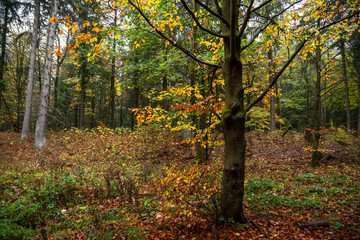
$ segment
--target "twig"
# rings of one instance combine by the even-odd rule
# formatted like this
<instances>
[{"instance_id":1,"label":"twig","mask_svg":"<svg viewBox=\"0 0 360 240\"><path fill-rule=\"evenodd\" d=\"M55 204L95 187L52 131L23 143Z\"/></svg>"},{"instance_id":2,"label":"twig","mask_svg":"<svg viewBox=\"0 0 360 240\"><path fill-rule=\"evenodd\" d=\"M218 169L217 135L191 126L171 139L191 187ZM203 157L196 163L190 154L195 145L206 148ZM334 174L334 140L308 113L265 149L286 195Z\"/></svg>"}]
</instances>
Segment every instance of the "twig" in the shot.
<instances>
[{"instance_id":1,"label":"twig","mask_svg":"<svg viewBox=\"0 0 360 240\"><path fill-rule=\"evenodd\" d=\"M257 224L252 220L249 220L249 223L251 223L260 230L260 231L263 235L269 239L271 239L265 232L262 228L262 227Z\"/></svg>"}]
</instances>

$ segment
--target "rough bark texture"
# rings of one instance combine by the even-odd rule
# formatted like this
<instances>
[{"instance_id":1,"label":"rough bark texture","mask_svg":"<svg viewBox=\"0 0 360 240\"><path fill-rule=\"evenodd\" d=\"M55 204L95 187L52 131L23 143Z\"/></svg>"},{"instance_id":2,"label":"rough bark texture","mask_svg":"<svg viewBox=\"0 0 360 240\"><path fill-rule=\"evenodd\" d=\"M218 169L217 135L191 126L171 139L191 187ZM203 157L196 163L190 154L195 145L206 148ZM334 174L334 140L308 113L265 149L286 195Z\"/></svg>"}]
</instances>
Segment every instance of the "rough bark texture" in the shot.
<instances>
[{"instance_id":1,"label":"rough bark texture","mask_svg":"<svg viewBox=\"0 0 360 240\"><path fill-rule=\"evenodd\" d=\"M350 100L349 93L348 82L346 66L346 59L345 48L344 39L341 39L340 42L340 47L342 62L343 81L344 82L346 99L346 104L347 122L347 128L349 132L351 129L351 124L350 105Z\"/></svg>"},{"instance_id":2,"label":"rough bark texture","mask_svg":"<svg viewBox=\"0 0 360 240\"><path fill-rule=\"evenodd\" d=\"M42 82L42 86L40 98L40 103L38 115L38 119L36 123L35 138L35 150L41 150L45 146L46 142L46 136L45 138L46 128L47 117L49 102L50 84L51 74L51 70L52 54L49 53L53 51L53 46L55 34L56 25L55 21L49 24L49 26L46 47L46 54L44 66L44 75L43 73L44 78ZM51 17L55 17L57 13L58 0L53 0L51 10Z\"/></svg>"}]
</instances>

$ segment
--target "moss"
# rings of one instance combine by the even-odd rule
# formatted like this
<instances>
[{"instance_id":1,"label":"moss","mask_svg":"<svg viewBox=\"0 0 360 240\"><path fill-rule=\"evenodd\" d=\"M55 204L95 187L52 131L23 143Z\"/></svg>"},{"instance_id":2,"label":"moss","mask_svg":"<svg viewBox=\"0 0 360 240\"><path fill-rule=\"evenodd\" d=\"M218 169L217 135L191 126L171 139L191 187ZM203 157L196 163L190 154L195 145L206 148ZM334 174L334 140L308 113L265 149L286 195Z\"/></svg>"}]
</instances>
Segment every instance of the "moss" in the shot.
<instances>
[{"instance_id":1,"label":"moss","mask_svg":"<svg viewBox=\"0 0 360 240\"><path fill-rule=\"evenodd\" d=\"M223 111L223 116L228 113L231 113L231 106L227 105L226 105Z\"/></svg>"}]
</instances>

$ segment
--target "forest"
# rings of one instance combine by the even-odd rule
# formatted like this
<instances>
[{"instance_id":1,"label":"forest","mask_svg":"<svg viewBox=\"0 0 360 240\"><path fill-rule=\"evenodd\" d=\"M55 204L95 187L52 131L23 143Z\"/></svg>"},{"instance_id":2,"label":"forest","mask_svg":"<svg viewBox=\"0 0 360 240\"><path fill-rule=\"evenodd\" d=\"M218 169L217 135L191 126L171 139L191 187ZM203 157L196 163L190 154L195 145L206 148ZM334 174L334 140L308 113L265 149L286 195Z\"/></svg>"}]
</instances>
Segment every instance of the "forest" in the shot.
<instances>
[{"instance_id":1,"label":"forest","mask_svg":"<svg viewBox=\"0 0 360 240\"><path fill-rule=\"evenodd\" d=\"M360 239L360 0L28 0L0 0L0 239Z\"/></svg>"}]
</instances>

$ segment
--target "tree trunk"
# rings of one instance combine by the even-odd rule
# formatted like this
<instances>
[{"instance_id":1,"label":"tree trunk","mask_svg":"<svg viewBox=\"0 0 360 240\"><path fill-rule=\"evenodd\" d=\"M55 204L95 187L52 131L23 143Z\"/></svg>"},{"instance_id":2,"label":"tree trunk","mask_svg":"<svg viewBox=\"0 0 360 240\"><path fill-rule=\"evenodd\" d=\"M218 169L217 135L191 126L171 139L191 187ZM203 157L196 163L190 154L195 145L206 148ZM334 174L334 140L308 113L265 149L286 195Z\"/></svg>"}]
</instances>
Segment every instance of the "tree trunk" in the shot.
<instances>
[{"instance_id":1,"label":"tree trunk","mask_svg":"<svg viewBox=\"0 0 360 240\"><path fill-rule=\"evenodd\" d=\"M343 37L340 41L340 47L342 62L343 81L344 82L346 99L346 104L347 122L347 128L349 132L351 129L351 123L350 106L350 102L348 84L347 74L346 65L346 61L345 46Z\"/></svg>"},{"instance_id":2,"label":"tree trunk","mask_svg":"<svg viewBox=\"0 0 360 240\"><path fill-rule=\"evenodd\" d=\"M46 49L46 54L44 66L44 75L43 73L44 78L42 82L42 89L40 97L40 103L38 115L38 119L36 123L35 138L35 148L37 151L41 150L46 144L46 139L45 135L46 131L47 116L49 103L50 79L51 79L51 68L52 56L51 52L53 51L53 46L55 34L56 22L49 23L47 40ZM51 17L55 17L57 14L57 8L58 0L52 0L51 13Z\"/></svg>"},{"instance_id":3,"label":"tree trunk","mask_svg":"<svg viewBox=\"0 0 360 240\"><path fill-rule=\"evenodd\" d=\"M81 72L80 87L81 85L80 94L79 113L79 127L80 129L84 129L85 127L85 108L86 94L87 76L87 72L86 67L87 69L87 63L86 59L83 59L81 65Z\"/></svg>"},{"instance_id":4,"label":"tree trunk","mask_svg":"<svg viewBox=\"0 0 360 240\"><path fill-rule=\"evenodd\" d=\"M1 42L1 49L0 68L0 97L5 89L4 73L5 69L5 53L6 49L7 33L7 29L9 12L9 8L8 4L5 4L5 10L4 23L2 27L3 28ZM0 99L0 110L1 108L1 97Z\"/></svg>"},{"instance_id":5,"label":"tree trunk","mask_svg":"<svg viewBox=\"0 0 360 240\"><path fill-rule=\"evenodd\" d=\"M112 66L111 77L110 96L110 108L111 115L110 113L111 123L111 128L114 129L115 129L116 126L115 121L115 97L116 93L115 86L115 80L116 70L115 61L116 43L115 34L114 34L112 54L113 54L112 59L111 68ZM117 21L117 9L115 9L114 24L114 28L116 27Z\"/></svg>"},{"instance_id":6,"label":"tree trunk","mask_svg":"<svg viewBox=\"0 0 360 240\"><path fill-rule=\"evenodd\" d=\"M225 82L225 97L224 124L225 154L221 198L221 214L224 219L233 219L234 221L243 223L246 222L243 205L245 172L245 153L246 149L245 126L244 90L242 84L242 64L240 58L241 39L235 34L238 27L238 21L239 13L236 0L225 0L223 3L223 17L228 20L230 27L222 24L223 32L230 34L224 40L224 57L223 74Z\"/></svg>"},{"instance_id":7,"label":"tree trunk","mask_svg":"<svg viewBox=\"0 0 360 240\"><path fill-rule=\"evenodd\" d=\"M138 74L137 69L134 74L134 78L133 83L134 87L133 102L132 107L135 108L139 108L139 101L140 93L140 89L138 81ZM131 130L134 131L136 123L135 115L133 111L131 114ZM138 62L137 58L136 60L135 58L135 64L139 63Z\"/></svg>"},{"instance_id":8,"label":"tree trunk","mask_svg":"<svg viewBox=\"0 0 360 240\"><path fill-rule=\"evenodd\" d=\"M274 90L270 97L270 132L272 132L276 130L276 116L275 99L275 95ZM274 69L273 62L272 51L271 46L268 52L269 68L269 82L271 83L273 80Z\"/></svg>"},{"instance_id":9,"label":"tree trunk","mask_svg":"<svg viewBox=\"0 0 360 240\"><path fill-rule=\"evenodd\" d=\"M34 76L36 59L36 55L38 39L39 20L40 16L40 0L35 0L36 4L35 11L33 28L32 37L31 50L29 64L28 82L27 87L27 91L25 107L25 111L24 115L22 131L21 140L22 140L26 139L29 135L31 110L32 96L34 81Z\"/></svg>"},{"instance_id":10,"label":"tree trunk","mask_svg":"<svg viewBox=\"0 0 360 240\"><path fill-rule=\"evenodd\" d=\"M321 117L321 49L319 44L317 44L316 47L315 54L316 54L315 58L316 76L315 97L314 106L314 133L312 155L312 167L317 167L321 164L320 163L321 154L318 149L319 145L320 136L319 129L320 131ZM318 20L318 25L320 25L319 22Z\"/></svg>"},{"instance_id":11,"label":"tree trunk","mask_svg":"<svg viewBox=\"0 0 360 240\"><path fill-rule=\"evenodd\" d=\"M302 74L306 84L306 99L305 110L305 114L304 127L307 128L309 127L310 111L310 84L307 71L307 65L305 64L306 65L302 65L301 70Z\"/></svg>"}]
</instances>

